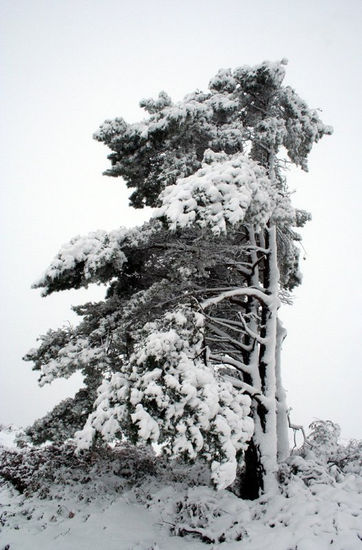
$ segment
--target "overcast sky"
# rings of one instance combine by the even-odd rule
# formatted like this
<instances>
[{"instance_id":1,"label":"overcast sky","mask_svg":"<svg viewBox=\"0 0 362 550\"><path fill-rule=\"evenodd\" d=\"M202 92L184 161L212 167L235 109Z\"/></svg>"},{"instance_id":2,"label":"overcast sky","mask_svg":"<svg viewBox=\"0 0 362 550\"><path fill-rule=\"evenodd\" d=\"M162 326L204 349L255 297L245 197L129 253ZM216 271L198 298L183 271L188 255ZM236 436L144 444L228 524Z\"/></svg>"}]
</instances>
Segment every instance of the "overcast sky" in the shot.
<instances>
[{"instance_id":1,"label":"overcast sky","mask_svg":"<svg viewBox=\"0 0 362 550\"><path fill-rule=\"evenodd\" d=\"M192 90L205 88L217 69L289 58L286 80L311 107L320 108L323 121L334 126L334 136L325 138L312 150L309 173L291 172L288 185L295 190L295 205L312 211L313 219L303 233L306 259L302 263L304 283L296 292L294 306L282 309L281 315L289 335L284 347L284 381L294 422L308 425L314 418L331 419L341 424L344 438L362 438L361 354L361 171L360 166L362 6L361 0L224 0L142 1L104 0L2 0L0 9L1 87L1 309L0 422L26 425L52 408L59 400L74 393L80 382L78 377L39 390L36 375L21 358L35 343L38 335L67 322L76 322L69 306L102 296L102 290L70 291L45 298L29 287L43 272L60 247L73 236L99 228L107 230L141 223L150 213L128 209L128 192L121 180L101 176L108 165L106 148L92 139L92 134L105 119L120 116L131 122L143 117L137 101L165 89L176 101Z\"/></svg>"}]
</instances>

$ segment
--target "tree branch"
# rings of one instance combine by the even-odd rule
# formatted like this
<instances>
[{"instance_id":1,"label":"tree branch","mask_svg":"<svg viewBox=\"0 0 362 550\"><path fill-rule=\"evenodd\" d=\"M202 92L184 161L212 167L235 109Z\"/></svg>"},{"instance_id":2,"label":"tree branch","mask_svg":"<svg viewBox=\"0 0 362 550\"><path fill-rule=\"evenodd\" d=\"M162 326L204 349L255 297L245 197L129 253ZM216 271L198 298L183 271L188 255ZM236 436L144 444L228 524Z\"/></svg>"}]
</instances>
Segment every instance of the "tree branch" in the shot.
<instances>
[{"instance_id":1,"label":"tree branch","mask_svg":"<svg viewBox=\"0 0 362 550\"><path fill-rule=\"evenodd\" d=\"M219 295L209 299L205 300L201 303L201 308L205 309L212 305L215 305L224 300L230 298L237 296L251 296L262 302L264 306L270 307L273 303L274 299L273 296L267 294L260 290L248 287L250 288L238 288L230 290L224 291Z\"/></svg>"},{"instance_id":2,"label":"tree branch","mask_svg":"<svg viewBox=\"0 0 362 550\"><path fill-rule=\"evenodd\" d=\"M288 410L287 413L288 422L289 428L290 428L294 431L293 435L294 445L293 450L297 447L297 443L296 438L297 431L301 431L303 436L304 441L304 445L305 444L309 445L306 434L305 433L304 427L301 425L297 425L292 423L290 417L290 410Z\"/></svg>"},{"instance_id":3,"label":"tree branch","mask_svg":"<svg viewBox=\"0 0 362 550\"><path fill-rule=\"evenodd\" d=\"M266 345L268 342L268 338L264 338L260 337L257 333L253 332L247 325L244 318L243 319L243 315L239 312L239 317L241 321L242 322L246 333L251 337L255 339L258 343Z\"/></svg>"},{"instance_id":4,"label":"tree branch","mask_svg":"<svg viewBox=\"0 0 362 550\"><path fill-rule=\"evenodd\" d=\"M238 379L228 375L224 375L224 379L232 384L234 388L243 390L247 394L252 398L259 402L262 405L267 408L270 406L270 399L266 398L260 391L253 386L242 381Z\"/></svg>"},{"instance_id":5,"label":"tree branch","mask_svg":"<svg viewBox=\"0 0 362 550\"><path fill-rule=\"evenodd\" d=\"M209 355L209 359L213 361L221 362L222 363L227 364L237 369L238 371L247 373L249 374L253 372L253 369L249 366L237 360L236 360L229 356L225 355L223 356L215 354L210 353Z\"/></svg>"},{"instance_id":6,"label":"tree branch","mask_svg":"<svg viewBox=\"0 0 362 550\"><path fill-rule=\"evenodd\" d=\"M208 317L206 318L210 319L209 324L210 328L217 334L223 338L224 340L233 345L237 348L246 351L250 351L251 348L246 346L241 342L232 338L231 336L221 329L213 325L212 324L213 319Z\"/></svg>"}]
</instances>

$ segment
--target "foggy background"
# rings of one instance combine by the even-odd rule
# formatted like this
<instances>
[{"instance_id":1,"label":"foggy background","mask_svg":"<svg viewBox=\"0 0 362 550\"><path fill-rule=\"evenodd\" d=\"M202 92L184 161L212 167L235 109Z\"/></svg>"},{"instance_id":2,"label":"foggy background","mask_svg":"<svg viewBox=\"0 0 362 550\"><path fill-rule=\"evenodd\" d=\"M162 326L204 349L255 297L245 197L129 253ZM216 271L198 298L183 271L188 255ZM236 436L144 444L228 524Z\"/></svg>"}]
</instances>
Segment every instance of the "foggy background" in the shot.
<instances>
[{"instance_id":1,"label":"foggy background","mask_svg":"<svg viewBox=\"0 0 362 550\"><path fill-rule=\"evenodd\" d=\"M80 376L39 389L31 365L20 360L41 333L69 322L77 322L69 306L104 296L101 288L78 291L67 291L44 298L30 287L48 265L62 244L77 234L138 224L148 218L149 213L128 208L129 191L121 180L101 176L108 165L106 148L92 139L92 134L105 119L122 116L130 123L144 117L137 104L142 97L155 97L163 88L175 101L197 88L205 90L218 69L288 58L286 82L313 108L322 108L321 119L334 127L334 135L317 143L310 157L308 174L294 170L288 175L289 187L295 190L294 205L312 211L313 219L302 232L306 259L300 263L304 276L303 286L296 290L293 307L282 307L281 316L288 331L283 353L284 381L294 422L307 425L315 418L330 419L341 424L343 438L362 438L361 355L361 185L360 181L361 71L361 1L324 0L255 0L111 1L2 0L0 9L1 101L1 302L0 423L29 424L79 388Z\"/></svg>"}]
</instances>

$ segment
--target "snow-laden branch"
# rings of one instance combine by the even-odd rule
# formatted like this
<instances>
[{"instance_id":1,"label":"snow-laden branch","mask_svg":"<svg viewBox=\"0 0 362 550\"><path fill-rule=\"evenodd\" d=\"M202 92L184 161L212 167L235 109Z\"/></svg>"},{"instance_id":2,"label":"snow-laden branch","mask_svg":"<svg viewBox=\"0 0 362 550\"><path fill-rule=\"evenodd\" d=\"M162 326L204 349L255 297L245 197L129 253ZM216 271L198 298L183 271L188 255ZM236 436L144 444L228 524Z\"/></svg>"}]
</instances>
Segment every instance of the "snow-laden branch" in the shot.
<instances>
[{"instance_id":1,"label":"snow-laden branch","mask_svg":"<svg viewBox=\"0 0 362 550\"><path fill-rule=\"evenodd\" d=\"M154 223L145 223L142 227L130 228L123 227L110 232L100 230L92 232L84 236L77 236L68 243L64 244L41 278L33 284L33 288L43 288L43 297L55 291L73 288L87 287L91 283L105 283L122 272L124 266L127 262L127 256L124 251L145 245L152 234L156 232L159 226Z\"/></svg>"},{"instance_id":2,"label":"snow-laden branch","mask_svg":"<svg viewBox=\"0 0 362 550\"><path fill-rule=\"evenodd\" d=\"M259 396L257 397L262 397L260 390L255 387L251 385L246 383L239 379L229 375L225 375L224 374L223 379L230 382L233 386L235 388L241 389L245 391L246 393L252 397Z\"/></svg>"},{"instance_id":3,"label":"snow-laden branch","mask_svg":"<svg viewBox=\"0 0 362 550\"><path fill-rule=\"evenodd\" d=\"M228 329L238 333L241 334L245 333L244 332L242 323L233 322L229 322L229 320L211 316L205 315L205 317L213 323L215 323Z\"/></svg>"},{"instance_id":4,"label":"snow-laden branch","mask_svg":"<svg viewBox=\"0 0 362 550\"><path fill-rule=\"evenodd\" d=\"M242 323L243 327L245 331L251 338L255 339L258 343L267 345L266 344L268 343L268 339L260 336L255 332L250 329L247 325L245 320L242 314L240 313L239 312L239 317Z\"/></svg>"},{"instance_id":5,"label":"snow-laden branch","mask_svg":"<svg viewBox=\"0 0 362 550\"><path fill-rule=\"evenodd\" d=\"M224 374L223 379L231 383L235 389L239 389L254 399L262 405L268 410L272 404L272 400L264 396L259 389L252 385L248 384L237 378Z\"/></svg>"},{"instance_id":6,"label":"snow-laden branch","mask_svg":"<svg viewBox=\"0 0 362 550\"><path fill-rule=\"evenodd\" d=\"M222 292L222 293L218 295L203 301L201 304L201 306L204 310L213 305L215 305L226 299L238 296L248 296L253 297L262 302L264 306L271 307L275 303L275 297L267 294L261 290L248 287L250 288L238 288Z\"/></svg>"},{"instance_id":7,"label":"snow-laden branch","mask_svg":"<svg viewBox=\"0 0 362 550\"><path fill-rule=\"evenodd\" d=\"M250 351L252 348L252 346L247 346L241 342L233 338L227 333L221 329L212 324L212 323L213 322L209 323L209 328L211 328L213 332L220 336L220 341L224 341L229 343L237 348L241 350ZM207 339L212 340L209 336Z\"/></svg>"},{"instance_id":8,"label":"snow-laden branch","mask_svg":"<svg viewBox=\"0 0 362 550\"><path fill-rule=\"evenodd\" d=\"M227 364L233 367L239 371L242 372L247 373L251 373L253 369L249 366L240 361L237 360L227 355L216 354L210 353L208 357L210 361L215 361L219 363Z\"/></svg>"}]
</instances>

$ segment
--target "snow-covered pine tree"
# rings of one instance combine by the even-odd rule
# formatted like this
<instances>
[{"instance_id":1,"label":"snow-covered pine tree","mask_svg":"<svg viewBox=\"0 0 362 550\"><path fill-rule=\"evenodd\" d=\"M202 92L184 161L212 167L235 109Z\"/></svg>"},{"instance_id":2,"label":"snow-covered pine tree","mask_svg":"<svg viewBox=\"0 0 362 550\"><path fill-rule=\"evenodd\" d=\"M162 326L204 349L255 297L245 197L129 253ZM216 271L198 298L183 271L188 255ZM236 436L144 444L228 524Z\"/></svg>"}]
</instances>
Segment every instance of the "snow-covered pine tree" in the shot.
<instances>
[{"instance_id":1,"label":"snow-covered pine tree","mask_svg":"<svg viewBox=\"0 0 362 550\"><path fill-rule=\"evenodd\" d=\"M176 104L162 91L157 99L141 100L149 118L132 125L119 118L104 123L94 137L109 146L112 166L105 174L122 177L132 189L131 205L138 208L148 205L155 208L153 218L141 228L116 230L110 233L100 231L76 238L63 247L35 287L43 288L43 294L95 283L108 285L105 300L73 308L83 319L76 328L62 328L42 336L40 346L24 358L33 361L42 385L81 369L85 385L72 401L68 399L28 430L34 441L75 437L79 448L88 447L98 440L126 438L136 443L156 443L164 455L192 460L200 458L209 462L216 487L226 487L235 480L237 466L244 464L241 493L249 499L274 488L277 463L288 454L286 403L280 375L280 350L285 331L276 317L281 298L287 300L290 292L300 281L298 266L298 235L295 230L306 222L309 214L292 208L284 174L287 161L307 170L307 157L315 141L332 132L291 88L283 85L285 61L264 64L221 71L211 80L208 93L197 91Z\"/></svg>"}]
</instances>

